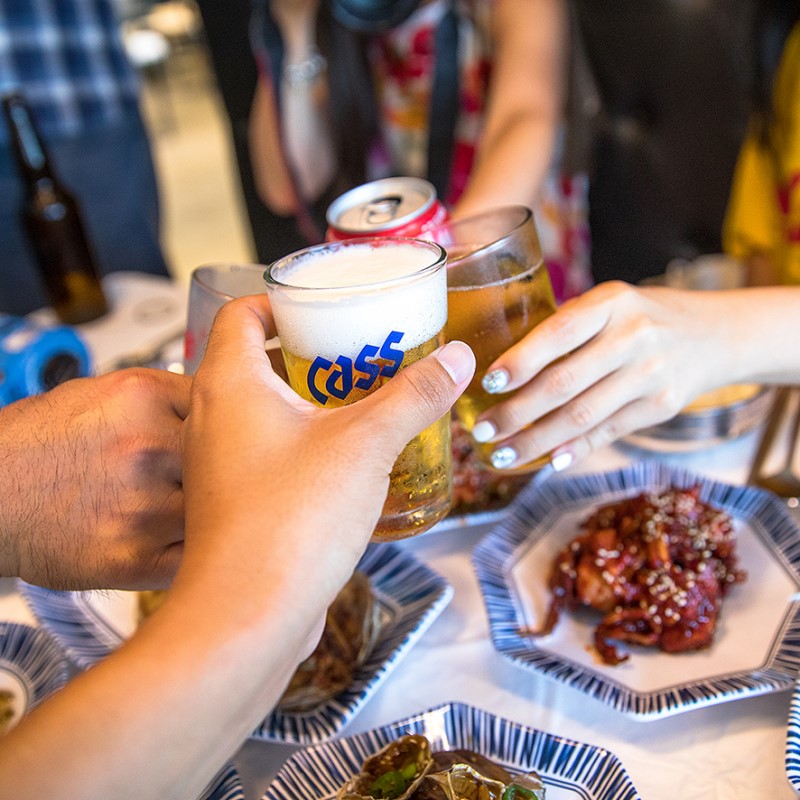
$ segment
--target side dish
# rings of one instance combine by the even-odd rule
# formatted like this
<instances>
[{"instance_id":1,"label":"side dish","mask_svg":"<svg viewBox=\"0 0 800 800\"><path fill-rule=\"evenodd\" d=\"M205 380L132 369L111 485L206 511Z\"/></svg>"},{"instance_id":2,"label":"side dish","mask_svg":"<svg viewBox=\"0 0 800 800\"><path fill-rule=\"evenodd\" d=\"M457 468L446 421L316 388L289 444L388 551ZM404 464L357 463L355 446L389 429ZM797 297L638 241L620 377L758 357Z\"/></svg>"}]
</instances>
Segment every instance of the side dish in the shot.
<instances>
[{"instance_id":1,"label":"side dish","mask_svg":"<svg viewBox=\"0 0 800 800\"><path fill-rule=\"evenodd\" d=\"M745 580L746 573L738 567L732 520L727 513L700 500L700 486L684 489L672 488L660 494L647 492L597 509L583 524L584 531L557 555L550 572L551 601L544 625L538 630L523 630L525 635L544 635L554 629L562 609L591 608L605 615L595 630L594 645L604 664L616 665L629 659L618 651L616 642L656 647L670 654L701 649L711 645L723 599L734 584Z\"/></svg>"},{"instance_id":2,"label":"side dish","mask_svg":"<svg viewBox=\"0 0 800 800\"><path fill-rule=\"evenodd\" d=\"M298 668L277 707L278 711L289 712L308 711L340 693L352 683L355 671L365 662L375 643L380 627L380 609L368 578L362 572L356 572L340 592L327 612L325 628L316 649ZM140 623L163 603L166 591L140 591L138 608Z\"/></svg>"},{"instance_id":3,"label":"side dish","mask_svg":"<svg viewBox=\"0 0 800 800\"><path fill-rule=\"evenodd\" d=\"M7 733L10 728L15 715L14 694L10 691L4 689L0 689L0 735Z\"/></svg>"},{"instance_id":4,"label":"side dish","mask_svg":"<svg viewBox=\"0 0 800 800\"><path fill-rule=\"evenodd\" d=\"M278 711L295 712L310 710L338 694L351 685L356 671L366 660L373 648L380 629L380 608L376 600L369 580L362 572L356 572L340 592L327 612L325 627L319 643L310 657L300 664L277 707Z\"/></svg>"},{"instance_id":5,"label":"side dish","mask_svg":"<svg viewBox=\"0 0 800 800\"><path fill-rule=\"evenodd\" d=\"M463 749L449 751L431 752L431 745L426 737L418 734L409 734L396 739L365 761L359 773L348 781L339 791L336 800L460 800L471 797L477 800L544 800L544 786L539 776L534 772L513 776L502 767L479 753Z\"/></svg>"}]
</instances>

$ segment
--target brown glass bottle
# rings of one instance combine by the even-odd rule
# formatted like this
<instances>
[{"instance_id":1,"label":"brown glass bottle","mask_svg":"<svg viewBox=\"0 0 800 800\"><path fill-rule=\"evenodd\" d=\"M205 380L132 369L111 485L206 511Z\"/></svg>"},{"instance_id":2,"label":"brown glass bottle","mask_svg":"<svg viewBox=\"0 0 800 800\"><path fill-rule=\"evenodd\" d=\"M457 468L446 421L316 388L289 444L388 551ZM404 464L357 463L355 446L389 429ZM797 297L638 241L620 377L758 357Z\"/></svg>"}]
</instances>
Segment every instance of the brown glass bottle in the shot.
<instances>
[{"instance_id":1,"label":"brown glass bottle","mask_svg":"<svg viewBox=\"0 0 800 800\"><path fill-rule=\"evenodd\" d=\"M23 222L30 239L48 296L59 319L66 324L79 324L98 318L109 309L99 278L99 274L77 202L56 176L28 105L20 94L3 96L2 103L12 145L26 192L22 212Z\"/></svg>"}]
</instances>

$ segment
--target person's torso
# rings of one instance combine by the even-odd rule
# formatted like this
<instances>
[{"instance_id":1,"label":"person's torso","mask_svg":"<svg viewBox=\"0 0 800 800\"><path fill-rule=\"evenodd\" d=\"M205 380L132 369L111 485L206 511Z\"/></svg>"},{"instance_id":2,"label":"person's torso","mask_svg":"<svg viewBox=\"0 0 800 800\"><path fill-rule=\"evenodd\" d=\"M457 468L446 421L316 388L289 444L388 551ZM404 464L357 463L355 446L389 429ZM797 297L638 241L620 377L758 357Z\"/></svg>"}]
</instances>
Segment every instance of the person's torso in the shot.
<instances>
[{"instance_id":1,"label":"person's torso","mask_svg":"<svg viewBox=\"0 0 800 800\"><path fill-rule=\"evenodd\" d=\"M427 158L431 95L436 65L435 39L437 26L448 9L448 0L436 0L421 6L406 22L374 41L370 54L375 74L384 150L384 161L378 156L370 167L373 175L389 172L425 177L428 169ZM484 117L492 58L490 28L492 3L458 3L454 4L458 19L458 61L459 65L458 98L458 113L453 134L454 139L447 204L454 204L463 191L471 171Z\"/></svg>"}]
</instances>

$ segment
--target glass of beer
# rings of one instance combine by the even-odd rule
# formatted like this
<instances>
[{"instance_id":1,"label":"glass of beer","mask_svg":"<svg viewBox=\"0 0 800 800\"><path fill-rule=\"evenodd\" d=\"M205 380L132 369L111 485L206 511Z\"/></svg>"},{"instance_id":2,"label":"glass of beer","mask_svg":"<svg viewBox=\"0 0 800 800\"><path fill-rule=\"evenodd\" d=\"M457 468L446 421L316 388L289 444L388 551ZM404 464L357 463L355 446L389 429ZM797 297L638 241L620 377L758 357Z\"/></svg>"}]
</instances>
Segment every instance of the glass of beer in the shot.
<instances>
[{"instance_id":1,"label":"glass of beer","mask_svg":"<svg viewBox=\"0 0 800 800\"><path fill-rule=\"evenodd\" d=\"M335 408L358 401L374 391L402 369L442 346L447 315L446 253L438 244L412 239L384 238L339 241L310 247L272 263L264 274L291 387L302 397L324 408ZM422 432L405 447L391 471L389 492L373 540L382 541L405 538L425 531L449 513L451 502L451 446L449 420L446 416Z\"/></svg>"},{"instance_id":2,"label":"glass of beer","mask_svg":"<svg viewBox=\"0 0 800 800\"><path fill-rule=\"evenodd\" d=\"M457 416L467 430L472 431L478 416L492 406L508 398L508 394L489 394L483 388L482 379L491 363L510 347L519 341L537 324L555 311L556 305L547 269L544 263L531 209L522 206L505 206L449 222L426 234L447 249L448 313L447 337L467 342L473 348L477 364L474 378L455 406ZM475 443L476 452L481 463L493 468L491 455L496 445ZM507 472L534 472L548 460L544 457L533 462L503 470Z\"/></svg>"},{"instance_id":3,"label":"glass of beer","mask_svg":"<svg viewBox=\"0 0 800 800\"><path fill-rule=\"evenodd\" d=\"M212 323L218 310L229 300L243 296L263 293L264 265L225 263L205 265L195 268L191 274L186 329L184 339L184 374L193 375L201 362ZM282 377L287 377L277 339L272 339L265 346L274 369Z\"/></svg>"}]
</instances>

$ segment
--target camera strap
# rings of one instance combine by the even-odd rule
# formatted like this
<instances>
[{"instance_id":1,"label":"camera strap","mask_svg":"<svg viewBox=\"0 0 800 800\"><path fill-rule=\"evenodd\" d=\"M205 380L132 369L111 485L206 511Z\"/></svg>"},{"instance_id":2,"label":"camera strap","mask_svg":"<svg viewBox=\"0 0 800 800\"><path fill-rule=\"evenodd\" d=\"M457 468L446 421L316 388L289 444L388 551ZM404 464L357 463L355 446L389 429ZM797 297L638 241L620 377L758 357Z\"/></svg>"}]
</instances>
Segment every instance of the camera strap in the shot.
<instances>
[{"instance_id":1,"label":"camera strap","mask_svg":"<svg viewBox=\"0 0 800 800\"><path fill-rule=\"evenodd\" d=\"M434 186L441 201L445 201L448 192L454 148L454 137L459 108L459 20L453 2L448 2L446 10L435 30L435 65L428 118L427 178Z\"/></svg>"}]
</instances>

